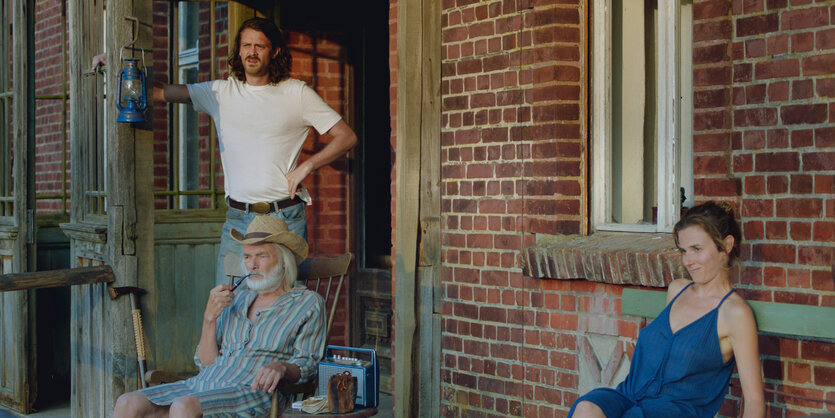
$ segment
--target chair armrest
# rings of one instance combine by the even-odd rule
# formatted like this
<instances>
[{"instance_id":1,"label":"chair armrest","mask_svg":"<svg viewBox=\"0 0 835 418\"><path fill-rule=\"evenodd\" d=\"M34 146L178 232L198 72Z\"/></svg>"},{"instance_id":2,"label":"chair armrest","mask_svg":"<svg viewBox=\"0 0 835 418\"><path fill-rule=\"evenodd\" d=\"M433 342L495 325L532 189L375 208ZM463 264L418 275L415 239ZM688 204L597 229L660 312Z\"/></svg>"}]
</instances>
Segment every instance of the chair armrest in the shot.
<instances>
[{"instance_id":1,"label":"chair armrest","mask_svg":"<svg viewBox=\"0 0 835 418\"><path fill-rule=\"evenodd\" d=\"M293 394L313 395L318 388L318 378L314 377L314 378L307 382L303 383L290 383L283 380L279 382L278 386L278 390Z\"/></svg>"},{"instance_id":2,"label":"chair armrest","mask_svg":"<svg viewBox=\"0 0 835 418\"><path fill-rule=\"evenodd\" d=\"M186 379L185 378L163 370L150 370L145 373L145 378L146 382L150 385L156 385L166 383L170 383Z\"/></svg>"}]
</instances>

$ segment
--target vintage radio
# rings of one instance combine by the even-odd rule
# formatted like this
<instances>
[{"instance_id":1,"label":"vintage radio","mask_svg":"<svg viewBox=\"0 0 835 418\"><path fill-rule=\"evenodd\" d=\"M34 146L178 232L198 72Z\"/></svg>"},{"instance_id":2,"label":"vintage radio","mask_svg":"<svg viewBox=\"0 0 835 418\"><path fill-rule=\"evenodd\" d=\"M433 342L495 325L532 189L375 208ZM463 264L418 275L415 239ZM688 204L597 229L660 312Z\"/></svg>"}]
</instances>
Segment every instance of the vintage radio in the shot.
<instances>
[{"instance_id":1,"label":"vintage radio","mask_svg":"<svg viewBox=\"0 0 835 418\"><path fill-rule=\"evenodd\" d=\"M327 384L330 376L347 371L357 379L357 392L355 404L361 407L376 407L379 402L379 370L375 350L337 346L327 346L324 359L319 363L318 374L318 395L327 395Z\"/></svg>"}]
</instances>

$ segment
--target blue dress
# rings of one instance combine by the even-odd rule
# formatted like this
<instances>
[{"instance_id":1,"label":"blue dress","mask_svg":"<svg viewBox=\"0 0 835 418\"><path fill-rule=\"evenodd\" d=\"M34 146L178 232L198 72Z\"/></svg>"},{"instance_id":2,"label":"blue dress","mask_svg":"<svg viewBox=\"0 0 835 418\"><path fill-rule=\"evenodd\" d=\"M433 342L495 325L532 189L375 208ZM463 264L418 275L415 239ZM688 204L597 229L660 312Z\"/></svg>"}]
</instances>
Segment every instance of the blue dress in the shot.
<instances>
[{"instance_id":1,"label":"blue dress","mask_svg":"<svg viewBox=\"0 0 835 418\"><path fill-rule=\"evenodd\" d=\"M627 378L616 389L598 388L577 399L569 413L570 418L578 402L585 400L594 403L602 409L607 418L620 417L713 417L719 409L724 399L735 362L733 358L727 363L723 362L717 331L717 320L719 307L734 290L725 295L716 307L695 321L673 333L670 326L669 317L670 308L678 297L690 286L691 282L675 296L658 317L640 332Z\"/></svg>"}]
</instances>

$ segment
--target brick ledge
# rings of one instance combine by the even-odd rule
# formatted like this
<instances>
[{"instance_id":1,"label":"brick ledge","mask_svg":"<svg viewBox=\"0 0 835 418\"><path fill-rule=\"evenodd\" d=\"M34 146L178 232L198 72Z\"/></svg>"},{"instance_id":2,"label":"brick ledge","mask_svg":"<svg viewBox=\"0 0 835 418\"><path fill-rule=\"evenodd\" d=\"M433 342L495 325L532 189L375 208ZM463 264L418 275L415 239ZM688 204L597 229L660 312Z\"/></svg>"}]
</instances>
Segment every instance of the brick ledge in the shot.
<instances>
[{"instance_id":1,"label":"brick ledge","mask_svg":"<svg viewBox=\"0 0 835 418\"><path fill-rule=\"evenodd\" d=\"M652 287L665 287L673 278L688 277L687 271L681 264L680 255L675 247L671 234L661 233L650 234L645 233L598 232L588 236L569 235L565 236L550 236L539 238L537 244L522 250L523 273L528 277L548 279L582 279L603 283L636 285Z\"/></svg>"}]
</instances>

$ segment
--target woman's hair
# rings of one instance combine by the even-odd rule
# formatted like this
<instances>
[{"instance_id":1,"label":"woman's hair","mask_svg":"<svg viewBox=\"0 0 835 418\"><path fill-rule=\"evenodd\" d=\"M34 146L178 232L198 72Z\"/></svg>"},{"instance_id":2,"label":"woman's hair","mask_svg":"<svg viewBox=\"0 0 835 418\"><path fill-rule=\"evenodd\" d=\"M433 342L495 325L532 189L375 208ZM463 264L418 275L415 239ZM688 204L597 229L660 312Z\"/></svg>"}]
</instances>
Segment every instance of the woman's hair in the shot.
<instances>
[{"instance_id":1,"label":"woman's hair","mask_svg":"<svg viewBox=\"0 0 835 418\"><path fill-rule=\"evenodd\" d=\"M709 237L713 240L720 252L725 252L724 243L724 239L729 235L734 238L734 243L732 248L728 253L728 261L727 265L731 266L740 253L741 234L731 206L727 202L722 202L718 204L712 201L709 201L695 206L687 210L687 211L675 225L673 231L673 235L677 248L679 245L679 239L678 235L681 230L691 226L698 226L707 233Z\"/></svg>"},{"instance_id":2,"label":"woman's hair","mask_svg":"<svg viewBox=\"0 0 835 418\"><path fill-rule=\"evenodd\" d=\"M269 83L275 84L289 77L289 73L292 65L292 59L281 32L273 22L264 18L256 17L247 20L243 23L237 33L232 52L228 59L228 63L231 75L241 81L245 81L246 79L242 60L240 56L240 44L241 34L244 29L252 29L263 33L269 40L273 49L278 48L279 52L275 57L271 58L268 65L269 75Z\"/></svg>"}]
</instances>

